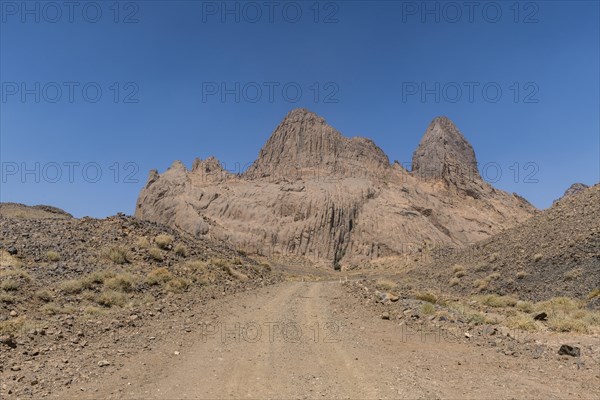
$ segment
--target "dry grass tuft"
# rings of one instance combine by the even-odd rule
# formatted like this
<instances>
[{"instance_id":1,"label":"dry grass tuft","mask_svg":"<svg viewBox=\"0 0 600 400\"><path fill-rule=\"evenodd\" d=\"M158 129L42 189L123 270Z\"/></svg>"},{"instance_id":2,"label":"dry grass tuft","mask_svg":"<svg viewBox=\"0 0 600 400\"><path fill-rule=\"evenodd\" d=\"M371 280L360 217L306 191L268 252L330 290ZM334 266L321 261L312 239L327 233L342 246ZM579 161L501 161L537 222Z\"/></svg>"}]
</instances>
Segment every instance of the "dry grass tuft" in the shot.
<instances>
[{"instance_id":1,"label":"dry grass tuft","mask_svg":"<svg viewBox=\"0 0 600 400\"><path fill-rule=\"evenodd\" d=\"M105 286L110 289L117 291L124 292L132 292L135 287L136 280L134 276L128 273L122 273L106 280L105 282Z\"/></svg>"},{"instance_id":2,"label":"dry grass tuft","mask_svg":"<svg viewBox=\"0 0 600 400\"><path fill-rule=\"evenodd\" d=\"M420 292L415 295L415 297L416 299L428 302L434 304L438 301L437 297L433 294L428 292Z\"/></svg>"},{"instance_id":3,"label":"dry grass tuft","mask_svg":"<svg viewBox=\"0 0 600 400\"><path fill-rule=\"evenodd\" d=\"M183 292L184 291L188 288L190 284L188 280L181 278L174 278L170 280L169 280L166 285L166 290L170 292L179 293Z\"/></svg>"},{"instance_id":4,"label":"dry grass tuft","mask_svg":"<svg viewBox=\"0 0 600 400\"><path fill-rule=\"evenodd\" d=\"M435 307L432 303L428 302L427 302L421 305L421 312L426 315L431 315L435 313Z\"/></svg>"},{"instance_id":5,"label":"dry grass tuft","mask_svg":"<svg viewBox=\"0 0 600 400\"><path fill-rule=\"evenodd\" d=\"M46 258L48 261L55 262L59 260L60 260L60 256L58 252L54 251L48 251L46 254Z\"/></svg>"},{"instance_id":6,"label":"dry grass tuft","mask_svg":"<svg viewBox=\"0 0 600 400\"><path fill-rule=\"evenodd\" d=\"M172 246L173 240L174 240L172 236L164 234L162 234L155 237L155 242L158 247L164 250L170 250Z\"/></svg>"},{"instance_id":7,"label":"dry grass tuft","mask_svg":"<svg viewBox=\"0 0 600 400\"><path fill-rule=\"evenodd\" d=\"M565 281L571 281L581 277L584 273L583 269L578 267L570 270L564 273L563 277Z\"/></svg>"},{"instance_id":8,"label":"dry grass tuft","mask_svg":"<svg viewBox=\"0 0 600 400\"><path fill-rule=\"evenodd\" d=\"M394 290L398 287L396 282L389 279L387 279L381 278L376 281L376 286L382 289L383 290L389 291Z\"/></svg>"},{"instance_id":9,"label":"dry grass tuft","mask_svg":"<svg viewBox=\"0 0 600 400\"><path fill-rule=\"evenodd\" d=\"M157 268L150 272L147 276L145 282L150 285L162 285L173 279L173 274L165 268Z\"/></svg>"},{"instance_id":10,"label":"dry grass tuft","mask_svg":"<svg viewBox=\"0 0 600 400\"><path fill-rule=\"evenodd\" d=\"M153 247L149 249L148 253L151 258L156 261L163 261L164 259L164 257L161 250L157 247Z\"/></svg>"},{"instance_id":11,"label":"dry grass tuft","mask_svg":"<svg viewBox=\"0 0 600 400\"><path fill-rule=\"evenodd\" d=\"M174 249L175 254L179 256L184 258L188 256L188 250L186 246L182 244L177 244Z\"/></svg>"},{"instance_id":12,"label":"dry grass tuft","mask_svg":"<svg viewBox=\"0 0 600 400\"><path fill-rule=\"evenodd\" d=\"M112 247L103 250L101 254L103 258L109 259L116 264L124 264L129 262L129 257L127 252L125 248L119 247Z\"/></svg>"},{"instance_id":13,"label":"dry grass tuft","mask_svg":"<svg viewBox=\"0 0 600 400\"><path fill-rule=\"evenodd\" d=\"M96 302L101 305L105 307L110 308L114 306L118 306L121 307L125 305L127 298L125 294L110 289L104 291L96 298Z\"/></svg>"}]
</instances>

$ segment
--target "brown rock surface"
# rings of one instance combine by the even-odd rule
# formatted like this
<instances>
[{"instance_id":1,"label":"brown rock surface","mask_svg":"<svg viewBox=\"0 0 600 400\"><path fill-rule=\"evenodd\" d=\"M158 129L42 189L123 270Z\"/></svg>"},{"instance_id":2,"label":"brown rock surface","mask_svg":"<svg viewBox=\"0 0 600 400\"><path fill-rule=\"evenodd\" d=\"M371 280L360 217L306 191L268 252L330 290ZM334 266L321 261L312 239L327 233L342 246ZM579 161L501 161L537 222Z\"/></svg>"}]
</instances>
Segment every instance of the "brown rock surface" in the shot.
<instances>
[{"instance_id":1,"label":"brown rock surface","mask_svg":"<svg viewBox=\"0 0 600 400\"><path fill-rule=\"evenodd\" d=\"M519 225L449 256L440 258L425 266L418 266L407 274L424 287L437 287L443 291L451 290L461 294L485 293L514 294L520 298L537 301L562 296L590 300L590 308L599 308L600 270L600 185L596 185L575 195L565 197L551 207ZM461 270L461 275L452 286L448 283L457 270Z\"/></svg>"},{"instance_id":2,"label":"brown rock surface","mask_svg":"<svg viewBox=\"0 0 600 400\"><path fill-rule=\"evenodd\" d=\"M234 175L224 171L215 158L195 161L191 170L187 170L181 162L175 162L162 176L152 170L147 184L140 193L136 209L136 217L180 228L197 236L207 236L222 240L251 253L301 255L313 260L334 264L350 265L384 256L391 256L419 250L430 245L462 245L483 239L525 220L535 213L535 208L520 197L494 189L482 180L477 172L472 172L475 155L470 145L447 118L437 118L433 120L413 158L413 172L409 172L396 163L390 165L387 156L372 141L362 138L345 138L322 118L304 109L298 109L289 113L261 150L258 158L244 174ZM432 166L441 168L441 176L424 176L423 171Z\"/></svg>"}]
</instances>

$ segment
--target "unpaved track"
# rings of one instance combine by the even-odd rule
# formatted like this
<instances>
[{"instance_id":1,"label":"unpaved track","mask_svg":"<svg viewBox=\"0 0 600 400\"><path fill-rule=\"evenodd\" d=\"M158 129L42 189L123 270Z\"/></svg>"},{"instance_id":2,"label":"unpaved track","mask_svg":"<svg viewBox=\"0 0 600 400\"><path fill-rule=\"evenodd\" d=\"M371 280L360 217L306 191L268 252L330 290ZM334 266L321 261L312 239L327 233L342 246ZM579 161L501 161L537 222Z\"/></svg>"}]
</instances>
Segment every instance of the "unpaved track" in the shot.
<instances>
[{"instance_id":1,"label":"unpaved track","mask_svg":"<svg viewBox=\"0 0 600 400\"><path fill-rule=\"evenodd\" d=\"M57 396L61 398L185 399L330 398L372 399L397 398L598 398L596 373L553 367L534 360L507 357L489 349L458 343L439 341L433 337L423 340L417 335L405 335L397 324L367 313L356 300L345 293L338 282L289 282L232 297L217 305L218 317L206 322L199 315L197 330L188 335L184 346L176 347L167 341L150 352L127 359L122 369L109 372L104 380L88 384Z\"/></svg>"}]
</instances>

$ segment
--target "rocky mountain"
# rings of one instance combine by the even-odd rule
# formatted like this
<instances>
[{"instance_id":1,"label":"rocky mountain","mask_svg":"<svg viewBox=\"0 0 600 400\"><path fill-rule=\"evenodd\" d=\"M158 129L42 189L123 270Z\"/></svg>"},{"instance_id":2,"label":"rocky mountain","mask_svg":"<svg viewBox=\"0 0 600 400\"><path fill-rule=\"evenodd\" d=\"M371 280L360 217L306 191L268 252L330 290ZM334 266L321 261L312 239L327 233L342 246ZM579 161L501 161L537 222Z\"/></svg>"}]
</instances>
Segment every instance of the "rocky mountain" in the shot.
<instances>
[{"instance_id":1,"label":"rocky mountain","mask_svg":"<svg viewBox=\"0 0 600 400\"><path fill-rule=\"evenodd\" d=\"M519 225L466 248L459 252L436 260L425 266L420 266L407 274L415 281L428 288L436 287L445 292L449 290L462 294L484 293L515 294L524 299L538 301L560 296L591 300L593 307L600 308L600 227L600 185L595 185L576 194L565 197L550 208L538 214Z\"/></svg>"},{"instance_id":2,"label":"rocky mountain","mask_svg":"<svg viewBox=\"0 0 600 400\"><path fill-rule=\"evenodd\" d=\"M581 183L574 183L565 191L562 197L554 201L554 203L558 202L567 197L575 195L580 193L588 188L589 188L589 186L585 184Z\"/></svg>"},{"instance_id":3,"label":"rocky mountain","mask_svg":"<svg viewBox=\"0 0 600 400\"><path fill-rule=\"evenodd\" d=\"M178 160L163 175L153 170L138 199L135 215L140 218L180 228L197 236L207 236L226 241L238 249L267 256L275 254L302 256L332 265L351 265L381 257L421 251L428 246L452 245L461 246L486 238L527 219L535 213L535 208L519 196L498 190L482 180L477 171L475 154L471 146L448 118L440 117L432 121L413 157L412 172L397 163L391 164L384 152L369 139L344 137L321 117L305 109L298 109L290 112L279 125L261 150L256 161L242 174L236 175L225 171L216 159L195 160L190 171Z\"/></svg>"}]
</instances>

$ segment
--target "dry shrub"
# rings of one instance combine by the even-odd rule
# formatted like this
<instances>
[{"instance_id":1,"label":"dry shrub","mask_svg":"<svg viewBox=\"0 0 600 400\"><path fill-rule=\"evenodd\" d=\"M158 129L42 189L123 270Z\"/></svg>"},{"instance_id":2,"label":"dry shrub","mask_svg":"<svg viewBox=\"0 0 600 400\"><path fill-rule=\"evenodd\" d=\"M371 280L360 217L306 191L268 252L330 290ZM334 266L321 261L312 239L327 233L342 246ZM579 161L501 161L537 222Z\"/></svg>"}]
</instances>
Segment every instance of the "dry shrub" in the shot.
<instances>
[{"instance_id":1,"label":"dry shrub","mask_svg":"<svg viewBox=\"0 0 600 400\"><path fill-rule=\"evenodd\" d=\"M186 246L182 244L177 244L175 247L174 251L176 255L177 255L184 258L188 256L188 250Z\"/></svg>"},{"instance_id":2,"label":"dry shrub","mask_svg":"<svg viewBox=\"0 0 600 400\"><path fill-rule=\"evenodd\" d=\"M136 280L134 276L128 273L122 273L106 280L105 282L105 286L110 289L122 292L132 292L135 286Z\"/></svg>"},{"instance_id":3,"label":"dry shrub","mask_svg":"<svg viewBox=\"0 0 600 400\"><path fill-rule=\"evenodd\" d=\"M104 291L97 296L96 301L99 304L105 307L110 308L116 306L122 307L126 303L127 299L126 295L120 292L115 291L110 289Z\"/></svg>"},{"instance_id":4,"label":"dry shrub","mask_svg":"<svg viewBox=\"0 0 600 400\"><path fill-rule=\"evenodd\" d=\"M172 236L164 234L159 235L155 237L155 242L158 247L165 250L169 250L170 249L174 239L173 238Z\"/></svg>"},{"instance_id":5,"label":"dry shrub","mask_svg":"<svg viewBox=\"0 0 600 400\"><path fill-rule=\"evenodd\" d=\"M173 274L165 268L157 268L150 272L147 276L145 282L150 285L162 285L173 279Z\"/></svg>"},{"instance_id":6,"label":"dry shrub","mask_svg":"<svg viewBox=\"0 0 600 400\"><path fill-rule=\"evenodd\" d=\"M111 247L103 250L101 254L103 258L109 259L116 264L124 264L129 262L129 256L127 250L121 247L115 247Z\"/></svg>"},{"instance_id":7,"label":"dry shrub","mask_svg":"<svg viewBox=\"0 0 600 400\"><path fill-rule=\"evenodd\" d=\"M163 261L164 259L164 257L161 251L158 247L151 247L148 252L151 258L156 261Z\"/></svg>"}]
</instances>

